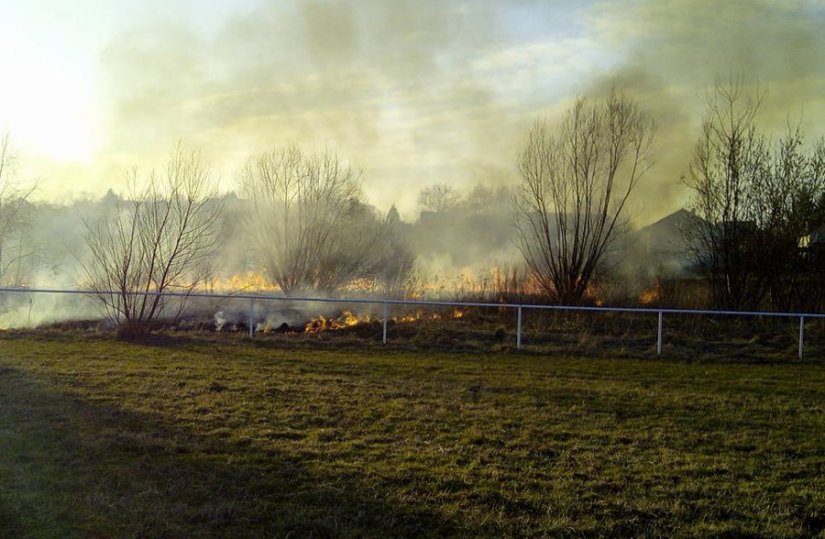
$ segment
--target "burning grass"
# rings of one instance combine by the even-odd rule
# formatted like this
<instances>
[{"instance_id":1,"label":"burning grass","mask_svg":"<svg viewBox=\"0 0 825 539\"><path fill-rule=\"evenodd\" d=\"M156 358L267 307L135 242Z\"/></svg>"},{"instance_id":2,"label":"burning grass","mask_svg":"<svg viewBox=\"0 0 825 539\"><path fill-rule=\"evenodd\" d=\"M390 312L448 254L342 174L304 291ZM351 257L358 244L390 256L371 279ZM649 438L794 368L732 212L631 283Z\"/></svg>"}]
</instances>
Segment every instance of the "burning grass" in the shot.
<instances>
[{"instance_id":1,"label":"burning grass","mask_svg":"<svg viewBox=\"0 0 825 539\"><path fill-rule=\"evenodd\" d=\"M527 309L523 311L522 340L524 352L553 355L580 354L602 357L653 357L656 352L658 313L572 312ZM794 360L798 353L798 319L684 315L667 314L664 319L663 354L669 358L695 359ZM388 323L389 346L397 349L484 351L501 352L515 349L516 329L516 312L513 308L495 307L428 307L395 305L390 307ZM256 338L273 341L284 346L352 345L357 348L374 347L382 343L383 319L377 306L354 305L343 309L328 309L325 314L308 317L299 313L296 323L286 323L286 319L296 319L294 311L264 313L255 320ZM806 327L805 357L814 360L825 360L825 320L808 320ZM225 325L219 329L225 332L249 333L242 314L236 323ZM199 328L211 331L208 325L184 324L176 328L182 330Z\"/></svg>"},{"instance_id":2,"label":"burning grass","mask_svg":"<svg viewBox=\"0 0 825 539\"><path fill-rule=\"evenodd\" d=\"M426 354L397 351L283 351L264 338L251 343L228 335L196 339L173 338L164 346L142 346L62 332L46 340L18 334L3 336L0 362L0 536L411 536L637 536L813 536L825 529L825 410L821 407L825 372L821 364L756 364L588 359L476 354Z\"/></svg>"},{"instance_id":3,"label":"burning grass","mask_svg":"<svg viewBox=\"0 0 825 539\"><path fill-rule=\"evenodd\" d=\"M522 352L555 356L577 354L599 357L655 357L658 313L570 312L524 309L522 324ZM736 358L747 361L794 361L798 353L799 320L795 318L709 316L665 314L663 329L663 357L673 359L712 360ZM495 352L514 351L516 343L516 310L502 307L426 307L393 305L388 312L388 344L391 349L408 350ZM356 303L340 310L325 304L315 310L299 309L294 305L268 304L258 306L253 319L255 339L286 348L341 348L368 349L381 348L383 333L383 314L380 306ZM224 305L214 316L211 303L199 311L192 311L177 323L160 326L145 339L151 342L163 335L195 334L205 337L218 333L242 336L249 335L248 313L243 306L233 309ZM805 359L815 361L825 360L825 319L808 319L805 333ZM105 326L96 321L57 323L31 332L34 336L44 332L85 330L91 333L106 334Z\"/></svg>"}]
</instances>

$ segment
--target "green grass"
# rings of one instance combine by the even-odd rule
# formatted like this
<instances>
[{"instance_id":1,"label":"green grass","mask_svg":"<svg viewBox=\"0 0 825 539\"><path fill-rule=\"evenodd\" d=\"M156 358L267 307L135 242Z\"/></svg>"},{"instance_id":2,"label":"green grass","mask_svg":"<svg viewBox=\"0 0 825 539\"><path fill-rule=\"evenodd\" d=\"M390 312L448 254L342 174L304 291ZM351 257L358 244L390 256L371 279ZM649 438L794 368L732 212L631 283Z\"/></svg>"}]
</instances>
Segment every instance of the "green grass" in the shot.
<instances>
[{"instance_id":1,"label":"green grass","mask_svg":"<svg viewBox=\"0 0 825 539\"><path fill-rule=\"evenodd\" d=\"M157 347L74 335L47 338L7 335L0 339L0 537L411 536L825 536L825 364L800 362L764 364L548 357L512 354L484 355L372 350L293 350L231 338L173 339Z\"/></svg>"}]
</instances>

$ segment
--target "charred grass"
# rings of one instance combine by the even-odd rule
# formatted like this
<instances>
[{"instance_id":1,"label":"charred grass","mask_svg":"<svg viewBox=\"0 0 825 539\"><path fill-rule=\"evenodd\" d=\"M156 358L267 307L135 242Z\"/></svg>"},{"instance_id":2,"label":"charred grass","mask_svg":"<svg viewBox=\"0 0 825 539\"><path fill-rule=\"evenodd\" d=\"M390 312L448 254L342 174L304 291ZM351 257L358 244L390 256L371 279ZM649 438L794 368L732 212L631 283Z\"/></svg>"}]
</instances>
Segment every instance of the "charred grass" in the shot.
<instances>
[{"instance_id":1,"label":"charred grass","mask_svg":"<svg viewBox=\"0 0 825 539\"><path fill-rule=\"evenodd\" d=\"M799 317L756 317L665 313L663 321L663 358L697 361L789 362L798 360ZM654 310L646 313L561 311L524 307L522 323L522 353L549 356L584 355L588 357L621 358L656 358L658 313ZM492 353L515 351L517 318L514 308L496 307L414 307L393 305L388 324L389 345L394 349L412 351ZM293 309L258 312L255 319L255 338L269 346L316 349L382 349L383 320L374 308L359 312L357 304L343 309L325 311L323 315L337 327L320 331L315 328L319 318L303 318ZM108 336L113 333L122 340L153 344L190 339L243 338L249 334L248 315L226 308L227 316L234 321L217 326L210 309L188 314L176 322L164 322L138 332L128 328L113 329L103 322L94 320L58 322L32 330L18 330L16 334L29 334L41 339L66 333ZM825 318L808 318L805 323L804 357L806 361L825 361ZM355 324L343 323L350 317L358 317Z\"/></svg>"},{"instance_id":2,"label":"charred grass","mask_svg":"<svg viewBox=\"0 0 825 539\"><path fill-rule=\"evenodd\" d=\"M0 343L0 537L413 536L814 536L825 531L825 367L820 363L691 362L508 354L419 352L407 350L289 348L277 339L250 342L228 335L207 338L174 336L149 344L122 343L105 335L58 331L47 335L3 334Z\"/></svg>"}]
</instances>

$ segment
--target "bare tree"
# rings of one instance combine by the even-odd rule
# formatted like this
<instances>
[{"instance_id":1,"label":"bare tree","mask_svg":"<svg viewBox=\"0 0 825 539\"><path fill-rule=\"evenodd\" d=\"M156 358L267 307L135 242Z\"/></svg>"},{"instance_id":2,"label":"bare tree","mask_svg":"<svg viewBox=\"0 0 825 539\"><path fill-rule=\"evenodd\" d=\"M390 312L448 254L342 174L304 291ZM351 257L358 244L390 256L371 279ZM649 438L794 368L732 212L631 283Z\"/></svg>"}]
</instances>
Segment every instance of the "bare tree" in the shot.
<instances>
[{"instance_id":1,"label":"bare tree","mask_svg":"<svg viewBox=\"0 0 825 539\"><path fill-rule=\"evenodd\" d=\"M419 194L418 201L419 206L423 211L443 212L451 210L458 206L461 197L454 187L441 183L437 183L424 187Z\"/></svg>"},{"instance_id":2,"label":"bare tree","mask_svg":"<svg viewBox=\"0 0 825 539\"><path fill-rule=\"evenodd\" d=\"M653 120L631 100L612 91L603 101L594 102L585 98L578 98L559 125L552 125L545 120L538 121L530 131L527 146L519 156L518 165L522 183L516 197L516 223L521 251L533 276L550 297L562 303L579 303L603 265L606 253L622 230L623 214L628 198L649 166L649 155L655 129Z\"/></svg>"},{"instance_id":3,"label":"bare tree","mask_svg":"<svg viewBox=\"0 0 825 539\"><path fill-rule=\"evenodd\" d=\"M764 296L766 282L751 270L755 254L753 250L757 241L755 193L759 184L764 183L769 169L768 143L756 127L755 121L764 98L764 91L751 95L746 93L741 79L734 79L727 84L717 83L707 98L707 111L686 182L693 190L692 210L703 219L688 232L698 269L709 281L715 306L729 308L755 308Z\"/></svg>"},{"instance_id":4,"label":"bare tree","mask_svg":"<svg viewBox=\"0 0 825 539\"><path fill-rule=\"evenodd\" d=\"M102 302L107 313L118 325L122 335L139 337L155 327L162 318L178 317L185 304L186 297L209 275L219 237L218 227L222 209L222 200L218 198L216 184L209 169L195 152L184 152L179 145L173 152L162 175L151 173L144 187L138 186L137 173L133 171L129 196L123 201L117 200L111 213L100 220L84 220L89 258L81 262L85 288L99 292L94 295ZM162 294L173 291L184 295L173 302Z\"/></svg>"},{"instance_id":5,"label":"bare tree","mask_svg":"<svg viewBox=\"0 0 825 539\"><path fill-rule=\"evenodd\" d=\"M507 185L500 185L492 187L479 184L475 186L464 198L460 204L461 209L469 214L482 215L501 214L510 215L512 211L511 203L514 197L514 190L513 186Z\"/></svg>"},{"instance_id":6,"label":"bare tree","mask_svg":"<svg viewBox=\"0 0 825 539\"><path fill-rule=\"evenodd\" d=\"M329 152L314 155L304 154L297 146L270 152L249 160L241 172L243 190L252 207L249 226L255 248L270 279L286 293L310 289L330 293L349 286L372 287L382 269L387 269L383 264L382 249L387 246L393 229L373 209L362 202L360 178L336 155Z\"/></svg>"},{"instance_id":7,"label":"bare tree","mask_svg":"<svg viewBox=\"0 0 825 539\"><path fill-rule=\"evenodd\" d=\"M702 218L687 232L698 270L709 282L715 307L735 309L757 309L767 300L773 308L784 310L811 304L808 300L817 296L815 261L801 257L799 240L822 224L816 214L817 200L825 190L825 150L821 144L811 152L805 151L804 134L799 128L790 128L785 136L774 144L758 128L756 121L766 93L758 88L749 93L740 75L724 83L718 82L707 97L707 110L686 183L693 190L692 209Z\"/></svg>"},{"instance_id":8,"label":"bare tree","mask_svg":"<svg viewBox=\"0 0 825 539\"><path fill-rule=\"evenodd\" d=\"M20 261L26 254L22 248L22 235L13 240L14 234L22 234L23 226L26 219L25 210L28 199L36 187L21 188L14 182L13 173L15 162L15 155L11 148L11 142L8 133L2 133L0 137L0 279L4 278L15 263L19 265ZM13 277L14 284L19 284L20 276Z\"/></svg>"},{"instance_id":9,"label":"bare tree","mask_svg":"<svg viewBox=\"0 0 825 539\"><path fill-rule=\"evenodd\" d=\"M805 148L803 132L797 127L780 140L774 152L768 182L757 192L761 218L757 222L761 230L760 245L753 250L759 255L757 271L763 273L767 283L771 309L785 311L796 310L821 310L825 301L825 291L821 285L825 280L825 259L822 255L822 234L825 229L825 140L821 139L813 148Z\"/></svg>"}]
</instances>

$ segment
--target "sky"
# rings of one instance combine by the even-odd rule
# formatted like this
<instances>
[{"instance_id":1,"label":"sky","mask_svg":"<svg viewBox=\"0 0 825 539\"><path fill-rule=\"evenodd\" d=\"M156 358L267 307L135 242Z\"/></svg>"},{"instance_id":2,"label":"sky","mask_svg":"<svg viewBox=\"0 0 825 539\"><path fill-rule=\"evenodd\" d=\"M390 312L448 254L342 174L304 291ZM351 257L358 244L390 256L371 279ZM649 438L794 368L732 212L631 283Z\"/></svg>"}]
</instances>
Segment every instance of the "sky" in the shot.
<instances>
[{"instance_id":1,"label":"sky","mask_svg":"<svg viewBox=\"0 0 825 539\"><path fill-rule=\"evenodd\" d=\"M0 129L9 133L16 149L19 179L39 182L37 197L48 202L100 196L109 188L123 192L127 170L160 168L176 143L201 151L226 190L237 189L237 171L247 157L291 144L336 151L362 174L367 199L385 211L394 202L406 219L416 218L416 195L423 186L440 181L464 190L476 183L495 184L517 182L516 159L531 124L539 118L556 118L577 95L601 95L613 86L636 99L658 123L654 165L639 187L632 209L640 221L649 221L682 207L688 195L678 179L686 173L700 125L704 97L717 79L736 73L769 92L761 115L766 128L779 133L790 123L801 123L811 138L824 134L825 106L825 3L820 1L740 0L717 2L694 0L541 1L531 0L422 1L418 0L165 0L39 0L35 2L7 2L0 20Z\"/></svg>"}]
</instances>

